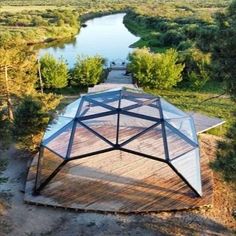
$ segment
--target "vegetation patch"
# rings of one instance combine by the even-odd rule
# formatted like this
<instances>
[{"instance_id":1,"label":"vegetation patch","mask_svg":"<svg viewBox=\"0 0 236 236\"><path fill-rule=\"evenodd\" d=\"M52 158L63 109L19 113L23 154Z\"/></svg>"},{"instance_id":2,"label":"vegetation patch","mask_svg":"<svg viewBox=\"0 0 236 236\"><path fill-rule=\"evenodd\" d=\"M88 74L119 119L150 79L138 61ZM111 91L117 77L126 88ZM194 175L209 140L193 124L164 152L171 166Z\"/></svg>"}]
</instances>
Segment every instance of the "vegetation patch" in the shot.
<instances>
[{"instance_id":1,"label":"vegetation patch","mask_svg":"<svg viewBox=\"0 0 236 236\"><path fill-rule=\"evenodd\" d=\"M7 182L8 178L4 177L1 177L1 176L3 172L3 170L4 172L6 168L8 163L7 159L0 159L0 184Z\"/></svg>"}]
</instances>

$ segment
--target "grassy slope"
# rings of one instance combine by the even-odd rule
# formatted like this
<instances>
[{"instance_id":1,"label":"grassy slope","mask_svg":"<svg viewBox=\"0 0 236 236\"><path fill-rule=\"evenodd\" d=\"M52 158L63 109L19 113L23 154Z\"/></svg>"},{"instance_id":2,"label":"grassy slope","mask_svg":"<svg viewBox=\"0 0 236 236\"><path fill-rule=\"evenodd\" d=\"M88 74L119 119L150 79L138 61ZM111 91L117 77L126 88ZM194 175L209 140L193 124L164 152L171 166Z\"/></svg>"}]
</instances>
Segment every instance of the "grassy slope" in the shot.
<instances>
[{"instance_id":1,"label":"grassy slope","mask_svg":"<svg viewBox=\"0 0 236 236\"><path fill-rule=\"evenodd\" d=\"M182 109L187 111L200 112L207 115L221 118L227 122L221 128L216 128L210 131L211 134L219 135L219 136L223 135L231 124L232 123L231 118L231 114L234 110L234 103L228 98L222 97L213 99L202 103L205 100L215 95L216 94L207 91L197 92L185 89L174 89L166 91L165 90L145 89L147 92L164 97L167 100L174 104L178 107ZM205 90L208 90L207 86Z\"/></svg>"}]
</instances>

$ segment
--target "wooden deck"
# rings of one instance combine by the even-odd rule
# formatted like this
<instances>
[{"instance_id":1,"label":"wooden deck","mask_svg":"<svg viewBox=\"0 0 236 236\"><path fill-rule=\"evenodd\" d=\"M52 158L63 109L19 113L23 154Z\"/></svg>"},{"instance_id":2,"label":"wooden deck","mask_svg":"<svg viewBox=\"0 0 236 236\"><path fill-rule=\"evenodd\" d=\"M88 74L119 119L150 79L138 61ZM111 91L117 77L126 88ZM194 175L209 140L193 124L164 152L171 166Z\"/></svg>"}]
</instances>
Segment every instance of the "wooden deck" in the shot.
<instances>
[{"instance_id":1,"label":"wooden deck","mask_svg":"<svg viewBox=\"0 0 236 236\"><path fill-rule=\"evenodd\" d=\"M32 196L32 189L34 184L37 159L37 155L34 159L30 168L26 185L25 202L33 204L46 205L56 207L60 207L77 210L125 213L131 213L154 212L178 210L193 208L212 204L212 173L208 166L208 159L206 154L202 152L201 164L203 191L203 198L197 197L181 179L164 163L155 161L131 154L125 153L118 151L111 152L79 160L69 162L62 170L45 188L39 196ZM42 170L43 176L48 176L62 161L63 160L50 153L46 153L46 156Z\"/></svg>"},{"instance_id":2,"label":"wooden deck","mask_svg":"<svg viewBox=\"0 0 236 236\"><path fill-rule=\"evenodd\" d=\"M112 152L69 162L62 170L45 188L39 196L32 196L32 190L34 185L37 161L38 157L36 155L30 167L26 184L25 195L25 202L33 204L51 206L77 210L128 213L156 212L189 209L212 204L213 187L212 172L209 167L207 153L201 152L201 173L203 189L203 197L199 198L192 191L176 174L167 164L131 154L116 151ZM90 93L123 86L138 89L132 82L131 77L124 76L124 70L110 72L106 82L89 89ZM93 135L86 130L78 130L75 135L80 134L84 132L84 138L75 142L72 148L72 154L75 155L86 153L89 146L91 152L96 151L96 147L107 148L106 143L102 143ZM162 141L149 133L151 140L147 143L142 138L130 143L129 149L155 155L156 151L164 156ZM220 125L225 122L219 119L207 117L198 113L191 114L195 122L197 133L201 133L213 127ZM42 169L42 181L64 160L49 152L45 152L46 156ZM58 150L59 154L63 156L68 144L69 136L65 133L58 139L64 139L63 143L58 145L57 139L49 145L55 150ZM115 130L112 129L112 122L96 128L103 136L113 141ZM181 140L176 140L173 136L169 136L176 145L176 149L172 149L172 155L176 155L180 152L188 151L188 145ZM123 128L120 135L124 142L128 137L131 131ZM98 130L106 125L106 132ZM152 144L160 142L158 146Z\"/></svg>"},{"instance_id":3,"label":"wooden deck","mask_svg":"<svg viewBox=\"0 0 236 236\"><path fill-rule=\"evenodd\" d=\"M225 122L225 121L219 118L214 117L210 117L200 113L192 112L188 112L188 114L190 114L194 120L195 125L197 134L203 133L209 130L220 126L224 124Z\"/></svg>"}]
</instances>

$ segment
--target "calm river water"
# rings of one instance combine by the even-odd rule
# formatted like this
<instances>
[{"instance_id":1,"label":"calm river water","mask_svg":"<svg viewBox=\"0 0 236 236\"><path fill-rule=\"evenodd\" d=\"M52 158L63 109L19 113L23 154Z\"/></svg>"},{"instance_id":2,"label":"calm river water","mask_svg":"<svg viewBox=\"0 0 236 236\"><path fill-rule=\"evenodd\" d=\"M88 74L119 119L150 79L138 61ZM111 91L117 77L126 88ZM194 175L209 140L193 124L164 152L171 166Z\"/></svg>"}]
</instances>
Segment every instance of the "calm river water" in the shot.
<instances>
[{"instance_id":1,"label":"calm river water","mask_svg":"<svg viewBox=\"0 0 236 236\"><path fill-rule=\"evenodd\" d=\"M86 22L87 27L81 29L78 35L73 39L69 42L59 43L51 47L40 49L39 54L39 58L46 53L50 53L57 58L61 57L66 60L70 68L73 67L74 64L78 55L90 56L95 55L99 55L107 59L108 62L118 59L125 60L127 57L128 53L132 51L132 50L129 46L138 40L139 38L132 34L128 30L123 23L123 18L125 15L125 13L119 13L106 16L100 17L95 18Z\"/></svg>"}]
</instances>

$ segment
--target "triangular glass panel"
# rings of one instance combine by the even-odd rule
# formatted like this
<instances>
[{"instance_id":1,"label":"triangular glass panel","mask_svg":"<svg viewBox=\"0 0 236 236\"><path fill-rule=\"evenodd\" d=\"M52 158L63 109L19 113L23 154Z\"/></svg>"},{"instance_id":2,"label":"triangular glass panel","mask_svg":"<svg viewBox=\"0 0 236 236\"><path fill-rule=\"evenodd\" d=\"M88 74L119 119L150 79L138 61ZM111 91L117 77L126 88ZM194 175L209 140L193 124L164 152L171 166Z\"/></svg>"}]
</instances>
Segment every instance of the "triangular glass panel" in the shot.
<instances>
[{"instance_id":1,"label":"triangular glass panel","mask_svg":"<svg viewBox=\"0 0 236 236\"><path fill-rule=\"evenodd\" d=\"M132 105L136 105L137 103L138 102L129 99L123 98L121 99L120 108L122 109L126 107L128 107Z\"/></svg>"},{"instance_id":2,"label":"triangular glass panel","mask_svg":"<svg viewBox=\"0 0 236 236\"><path fill-rule=\"evenodd\" d=\"M153 99L138 99L136 100L136 104L131 105L124 108L124 110L135 113L148 116L151 117L160 119L160 117L159 102L157 98Z\"/></svg>"},{"instance_id":3,"label":"triangular glass panel","mask_svg":"<svg viewBox=\"0 0 236 236\"><path fill-rule=\"evenodd\" d=\"M153 125L157 123L156 121L151 121L146 119L142 119L140 118L122 114L120 114L119 125L119 144L120 144L138 134Z\"/></svg>"},{"instance_id":4,"label":"triangular glass panel","mask_svg":"<svg viewBox=\"0 0 236 236\"><path fill-rule=\"evenodd\" d=\"M140 90L136 89L130 89L126 88L122 90L122 97L128 99L150 99L155 98L157 97L150 94L144 93L142 90L138 89Z\"/></svg>"},{"instance_id":5,"label":"triangular glass panel","mask_svg":"<svg viewBox=\"0 0 236 236\"><path fill-rule=\"evenodd\" d=\"M68 117L72 118L76 117L77 112L79 107L82 100L81 98L80 98L76 100L70 104L66 106L60 114L60 116Z\"/></svg>"},{"instance_id":6,"label":"triangular glass panel","mask_svg":"<svg viewBox=\"0 0 236 236\"><path fill-rule=\"evenodd\" d=\"M188 115L176 107L166 101L162 98L160 98L161 106L163 114L163 118L166 119L178 118L187 117Z\"/></svg>"},{"instance_id":7,"label":"triangular glass panel","mask_svg":"<svg viewBox=\"0 0 236 236\"><path fill-rule=\"evenodd\" d=\"M111 110L102 106L98 105L95 104L88 101L83 101L83 103L80 112L79 110L79 115L77 116L82 117L93 115L102 113L111 111Z\"/></svg>"},{"instance_id":8,"label":"triangular glass panel","mask_svg":"<svg viewBox=\"0 0 236 236\"><path fill-rule=\"evenodd\" d=\"M58 131L67 125L71 122L72 122L72 119L70 118L58 116L58 117L55 118L48 126L43 138L43 143L46 143L48 139Z\"/></svg>"},{"instance_id":9,"label":"triangular glass panel","mask_svg":"<svg viewBox=\"0 0 236 236\"><path fill-rule=\"evenodd\" d=\"M83 123L98 133L105 138L111 142L115 144L116 143L117 125L117 114L113 114L115 115L104 116L96 118L85 120L81 122Z\"/></svg>"},{"instance_id":10,"label":"triangular glass panel","mask_svg":"<svg viewBox=\"0 0 236 236\"><path fill-rule=\"evenodd\" d=\"M76 128L72 142L70 158L75 157L85 154L93 153L94 152L103 150L109 148L111 148L111 145L106 142L99 137L97 136L89 130L78 123L77 122Z\"/></svg>"},{"instance_id":11,"label":"triangular glass panel","mask_svg":"<svg viewBox=\"0 0 236 236\"><path fill-rule=\"evenodd\" d=\"M40 158L39 166L38 171L39 169L38 175L39 173L38 178L37 187L45 181L53 172L64 160L54 153L46 148L43 148L42 153L41 160Z\"/></svg>"},{"instance_id":12,"label":"triangular glass panel","mask_svg":"<svg viewBox=\"0 0 236 236\"><path fill-rule=\"evenodd\" d=\"M168 149L169 157L171 160L184 154L194 149L195 147L188 142L177 134L177 133L172 130L165 125L165 133Z\"/></svg>"},{"instance_id":13,"label":"triangular glass panel","mask_svg":"<svg viewBox=\"0 0 236 236\"><path fill-rule=\"evenodd\" d=\"M166 121L181 132L194 142L197 144L198 143L197 138L196 132L195 130L195 126L192 118L190 117L186 117L188 118L174 119L170 119L166 120Z\"/></svg>"},{"instance_id":14,"label":"triangular glass panel","mask_svg":"<svg viewBox=\"0 0 236 236\"><path fill-rule=\"evenodd\" d=\"M117 90L119 91L111 91L100 93L88 95L84 96L85 100L87 100L85 99L92 101L90 102L96 104L100 103L101 105L108 106L115 108L118 108L119 101L121 96L121 91Z\"/></svg>"},{"instance_id":15,"label":"triangular glass panel","mask_svg":"<svg viewBox=\"0 0 236 236\"><path fill-rule=\"evenodd\" d=\"M45 144L44 142L44 146L48 148L56 153L62 157L65 158L67 154L69 141L70 140L73 123L74 122L71 122L63 128L61 129L49 138Z\"/></svg>"},{"instance_id":16,"label":"triangular glass panel","mask_svg":"<svg viewBox=\"0 0 236 236\"><path fill-rule=\"evenodd\" d=\"M165 153L163 137L162 132L162 126L160 123L159 125L154 127L146 132L125 145L124 144L124 148L138 152L142 154L144 154L163 159L165 159Z\"/></svg>"},{"instance_id":17,"label":"triangular glass panel","mask_svg":"<svg viewBox=\"0 0 236 236\"><path fill-rule=\"evenodd\" d=\"M185 154L179 158L175 159L170 162L184 178L201 196L202 194L202 187L200 169L200 160L199 149L197 148L193 150L192 151Z\"/></svg>"}]
</instances>

